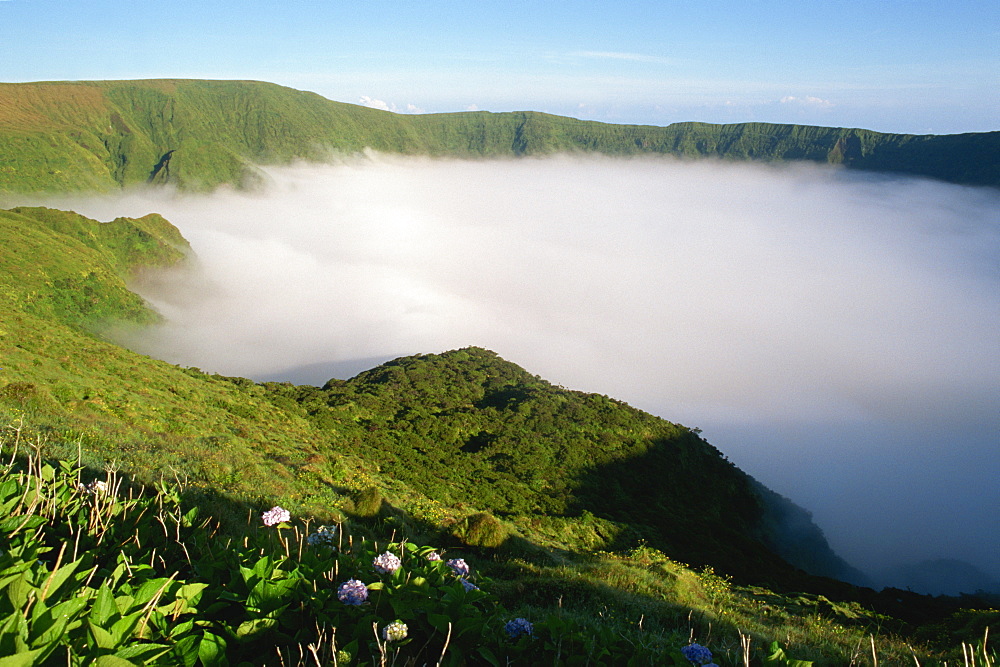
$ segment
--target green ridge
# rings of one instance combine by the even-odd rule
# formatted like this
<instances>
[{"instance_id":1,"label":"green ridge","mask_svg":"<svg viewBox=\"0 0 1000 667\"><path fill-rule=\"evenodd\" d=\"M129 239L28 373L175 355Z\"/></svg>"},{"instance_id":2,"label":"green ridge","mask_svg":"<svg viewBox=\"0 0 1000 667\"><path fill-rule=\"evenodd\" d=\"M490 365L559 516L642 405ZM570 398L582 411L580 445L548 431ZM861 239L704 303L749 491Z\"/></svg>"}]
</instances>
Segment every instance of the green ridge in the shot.
<instances>
[{"instance_id":1,"label":"green ridge","mask_svg":"<svg viewBox=\"0 0 1000 667\"><path fill-rule=\"evenodd\" d=\"M318 95L267 83L247 81L149 80L0 84L0 192L71 191L103 191L145 182L170 183L186 189L210 189L223 184L246 186L257 181L254 165L279 164L297 160L320 160L370 149L391 153L469 157L543 155L558 152L593 152L611 155L663 154L684 157L715 157L733 160L802 160L843 165L857 169L924 176L967 185L1000 186L1000 132L934 136L889 134L858 129L751 123L724 125L677 123L666 127L604 124L534 112L403 115L328 100Z\"/></svg>"}]
</instances>

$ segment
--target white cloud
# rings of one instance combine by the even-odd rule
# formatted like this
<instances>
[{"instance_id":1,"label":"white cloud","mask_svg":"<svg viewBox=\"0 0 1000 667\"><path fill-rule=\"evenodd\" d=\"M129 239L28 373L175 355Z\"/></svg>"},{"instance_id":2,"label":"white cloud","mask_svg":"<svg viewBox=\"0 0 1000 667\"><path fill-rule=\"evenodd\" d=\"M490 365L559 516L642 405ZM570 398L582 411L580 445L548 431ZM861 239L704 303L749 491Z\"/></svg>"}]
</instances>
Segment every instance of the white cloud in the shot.
<instances>
[{"instance_id":1,"label":"white cloud","mask_svg":"<svg viewBox=\"0 0 1000 667\"><path fill-rule=\"evenodd\" d=\"M389 104L382 100L376 99L369 96L361 96L359 100L359 104L368 107L387 111L391 111Z\"/></svg>"},{"instance_id":2,"label":"white cloud","mask_svg":"<svg viewBox=\"0 0 1000 667\"><path fill-rule=\"evenodd\" d=\"M660 64L668 64L672 61L667 58L636 53L626 52L596 51L580 51L569 53L570 57L636 62Z\"/></svg>"},{"instance_id":3,"label":"white cloud","mask_svg":"<svg viewBox=\"0 0 1000 667\"><path fill-rule=\"evenodd\" d=\"M398 113L404 113L415 114L426 113L423 109L411 103L407 103L404 109L400 109L397 105L385 101L367 96L361 96L359 100L359 104L371 108Z\"/></svg>"},{"instance_id":4,"label":"white cloud","mask_svg":"<svg viewBox=\"0 0 1000 667\"><path fill-rule=\"evenodd\" d=\"M829 108L835 106L831 101L812 96L801 97L791 96L785 96L780 99L780 104L791 104L815 108Z\"/></svg>"}]
</instances>

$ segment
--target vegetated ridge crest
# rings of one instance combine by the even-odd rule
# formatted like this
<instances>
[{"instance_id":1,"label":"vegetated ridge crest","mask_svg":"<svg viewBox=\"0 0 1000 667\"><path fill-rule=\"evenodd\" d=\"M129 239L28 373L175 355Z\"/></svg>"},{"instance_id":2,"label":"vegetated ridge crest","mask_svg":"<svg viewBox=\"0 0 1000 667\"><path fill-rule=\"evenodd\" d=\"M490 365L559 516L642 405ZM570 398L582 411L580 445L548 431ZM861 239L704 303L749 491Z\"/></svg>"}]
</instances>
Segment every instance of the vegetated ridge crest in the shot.
<instances>
[{"instance_id":1,"label":"vegetated ridge crest","mask_svg":"<svg viewBox=\"0 0 1000 667\"><path fill-rule=\"evenodd\" d=\"M871 171L910 174L970 185L1000 186L1000 132L936 135L887 134L861 129L754 123L718 125L685 121L667 126L620 125L580 120L531 111L492 113L486 111L416 115L403 115L325 99L319 95L264 82L201 80L141 80L22 83L0 83L0 192L67 191L103 191L141 183L171 183L185 189L210 189L222 184L245 186L257 181L256 165L281 164L296 160L322 160L367 149L398 154L467 157L543 155L559 152L591 152L612 155L662 154L683 157L717 157L732 160L805 160Z\"/></svg>"}]
</instances>

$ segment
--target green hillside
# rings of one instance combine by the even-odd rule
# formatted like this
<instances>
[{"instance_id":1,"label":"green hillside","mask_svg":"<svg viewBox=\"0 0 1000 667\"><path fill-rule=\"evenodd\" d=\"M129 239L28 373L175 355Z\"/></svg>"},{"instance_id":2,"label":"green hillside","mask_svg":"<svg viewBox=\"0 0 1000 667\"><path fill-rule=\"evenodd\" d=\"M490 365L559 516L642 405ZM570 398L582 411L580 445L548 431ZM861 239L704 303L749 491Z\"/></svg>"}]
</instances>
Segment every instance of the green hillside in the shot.
<instances>
[{"instance_id":1,"label":"green hillside","mask_svg":"<svg viewBox=\"0 0 1000 667\"><path fill-rule=\"evenodd\" d=\"M982 644L980 663L992 655L982 631L999 617L984 600L931 598L902 591L877 592L801 571L775 552L817 572L851 576L816 529L798 534L791 549L780 539L805 513L757 484L693 431L606 397L559 388L478 347L398 359L350 378L313 387L221 377L151 359L115 345L102 334L110 326L141 326L156 318L126 284L140 268L185 262L188 246L170 223L155 215L100 223L70 212L19 207L0 213L0 504L0 652L50 664L124 664L273 664L278 651L287 665L311 643L329 651L334 627L343 664L380 664L370 627L402 618L422 641L398 647L401 656L447 664L685 664L678 651L692 638L712 645L717 665L742 665L741 641L753 641L752 664L783 663L777 641L794 657L839 666L857 658L857 646L871 643L883 665L956 658L959 642ZM374 586L369 561L387 545L401 555L429 553L430 545L471 563L480 591L464 590L447 567L419 564ZM330 591L347 573L364 579L393 602L350 611ZM320 523L337 524L343 550L313 555L305 538ZM261 531L255 517L276 503L292 511L291 524L276 535ZM512 644L502 628L513 617L531 618L536 631ZM116 493L100 502L93 485L104 478Z\"/></svg>"},{"instance_id":2,"label":"green hillside","mask_svg":"<svg viewBox=\"0 0 1000 667\"><path fill-rule=\"evenodd\" d=\"M489 509L493 514L522 526L554 517L592 517L601 530L591 547L612 548L645 542L686 562L713 566L745 580L778 581L791 575L785 562L775 556L769 545L777 540L785 522L766 522L776 515L755 483L694 432L604 396L558 388L484 349L469 348L441 354L397 359L345 381L332 380L322 389L304 386L268 385L269 389L302 405L316 426L335 435L339 450L361 457L375 448L381 472L450 506L462 504ZM849 568L834 556L823 539L814 556L832 573L848 576Z\"/></svg>"},{"instance_id":3,"label":"green hillside","mask_svg":"<svg viewBox=\"0 0 1000 667\"><path fill-rule=\"evenodd\" d=\"M321 96L258 81L149 80L0 84L0 192L103 191L141 183L172 183L185 189L209 189L222 184L247 185L256 181L255 165L285 163L295 159L322 160L334 154L355 153L367 148L393 153L468 157L542 155L557 152L594 152L612 155L664 154L685 157L716 157L735 160L804 160L845 165L851 168L925 176L963 184L1000 186L1000 132L936 136L887 134L867 130L753 123L726 125L679 123L664 127L604 124L533 112L403 115L327 100Z\"/></svg>"},{"instance_id":4,"label":"green hillside","mask_svg":"<svg viewBox=\"0 0 1000 667\"><path fill-rule=\"evenodd\" d=\"M99 337L111 324L140 326L155 317L125 283L134 268L183 262L187 245L172 225L158 216L99 223L74 213L25 207L0 212L0 244L19 251L5 254L0 264L4 303L0 394L8 406L73 430L84 429L95 457L116 458L133 470L162 471L180 467L206 487L244 493L269 489L271 494L331 501L332 485L341 484L352 462L367 460L366 471L376 471L409 493L434 499L434 507L475 507L522 526L533 519L590 516L601 520L603 535L592 547L632 546L643 540L688 562L717 567L747 580L777 580L795 573L766 546L765 504L750 479L692 431L603 396L585 394L554 386L485 350L475 348L395 360L345 381L332 380L322 388L219 378L135 355ZM104 450L121 434L144 445L116 442L114 455Z\"/></svg>"}]
</instances>

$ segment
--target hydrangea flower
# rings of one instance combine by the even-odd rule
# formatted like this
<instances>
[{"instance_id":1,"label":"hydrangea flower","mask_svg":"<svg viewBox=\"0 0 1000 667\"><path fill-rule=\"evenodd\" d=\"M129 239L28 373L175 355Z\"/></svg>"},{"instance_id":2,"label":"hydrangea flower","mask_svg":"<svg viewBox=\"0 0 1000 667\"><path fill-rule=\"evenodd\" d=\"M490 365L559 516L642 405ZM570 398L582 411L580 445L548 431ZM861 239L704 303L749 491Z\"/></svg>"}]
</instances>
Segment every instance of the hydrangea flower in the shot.
<instances>
[{"instance_id":1,"label":"hydrangea flower","mask_svg":"<svg viewBox=\"0 0 1000 667\"><path fill-rule=\"evenodd\" d=\"M471 582L464 578L459 578L465 591L479 590L479 587Z\"/></svg>"},{"instance_id":2,"label":"hydrangea flower","mask_svg":"<svg viewBox=\"0 0 1000 667\"><path fill-rule=\"evenodd\" d=\"M516 618L505 623L505 631L509 637L516 639L522 636L531 636L533 633L533 624L525 618Z\"/></svg>"},{"instance_id":3,"label":"hydrangea flower","mask_svg":"<svg viewBox=\"0 0 1000 667\"><path fill-rule=\"evenodd\" d=\"M467 576L470 572L470 568L464 559L449 559L446 563L452 570L456 576L463 577Z\"/></svg>"},{"instance_id":4,"label":"hydrangea flower","mask_svg":"<svg viewBox=\"0 0 1000 667\"><path fill-rule=\"evenodd\" d=\"M376 557L373 562L374 569L381 574L391 574L401 567L402 564L400 558L388 551Z\"/></svg>"},{"instance_id":5,"label":"hydrangea flower","mask_svg":"<svg viewBox=\"0 0 1000 667\"><path fill-rule=\"evenodd\" d=\"M712 654L709 649L696 643L693 643L681 648L681 652L687 660L696 665L703 666L707 666L712 660Z\"/></svg>"},{"instance_id":6,"label":"hydrangea flower","mask_svg":"<svg viewBox=\"0 0 1000 667\"><path fill-rule=\"evenodd\" d=\"M275 506L266 512L262 514L262 519L265 526L273 526L290 520L290 515L289 511L284 509L279 506Z\"/></svg>"},{"instance_id":7,"label":"hydrangea flower","mask_svg":"<svg viewBox=\"0 0 1000 667\"><path fill-rule=\"evenodd\" d=\"M350 579L339 586L337 595L339 600L344 604L348 605L359 606L366 602L369 592L365 584L358 580L354 579Z\"/></svg>"},{"instance_id":8,"label":"hydrangea flower","mask_svg":"<svg viewBox=\"0 0 1000 667\"><path fill-rule=\"evenodd\" d=\"M436 562L442 560L441 556L437 552L433 551L425 555L425 557L428 562Z\"/></svg>"},{"instance_id":9,"label":"hydrangea flower","mask_svg":"<svg viewBox=\"0 0 1000 667\"><path fill-rule=\"evenodd\" d=\"M387 642L396 642L407 638L408 628L406 624L398 620L396 620L384 627L382 631L383 640Z\"/></svg>"},{"instance_id":10,"label":"hydrangea flower","mask_svg":"<svg viewBox=\"0 0 1000 667\"><path fill-rule=\"evenodd\" d=\"M108 484L102 480L95 480L86 485L78 484L77 488L82 491L91 496L102 496L107 494L109 490Z\"/></svg>"},{"instance_id":11,"label":"hydrangea flower","mask_svg":"<svg viewBox=\"0 0 1000 667\"><path fill-rule=\"evenodd\" d=\"M333 545L335 542L337 527L333 526L322 525L316 531L307 537L307 542L310 546Z\"/></svg>"}]
</instances>

